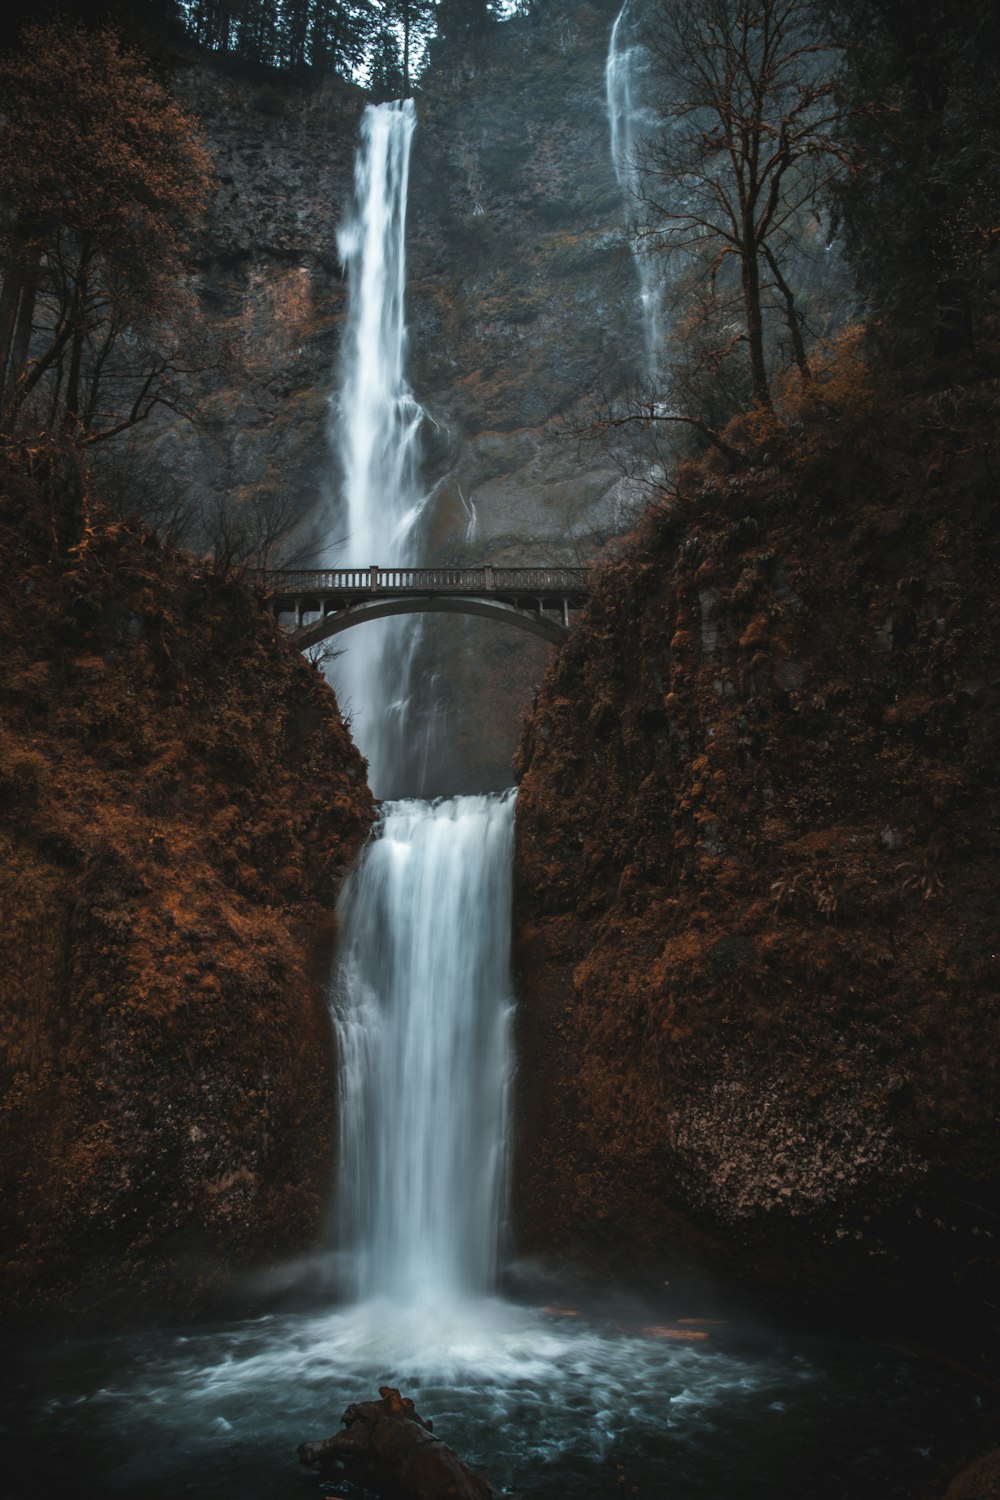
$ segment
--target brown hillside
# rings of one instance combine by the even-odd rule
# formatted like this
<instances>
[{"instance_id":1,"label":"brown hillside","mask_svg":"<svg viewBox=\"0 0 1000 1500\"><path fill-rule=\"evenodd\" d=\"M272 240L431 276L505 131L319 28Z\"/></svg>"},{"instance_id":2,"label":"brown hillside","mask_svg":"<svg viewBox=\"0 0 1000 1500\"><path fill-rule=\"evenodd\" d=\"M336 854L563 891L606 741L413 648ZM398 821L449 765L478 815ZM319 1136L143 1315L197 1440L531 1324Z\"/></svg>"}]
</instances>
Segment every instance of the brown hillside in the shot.
<instances>
[{"instance_id":1,"label":"brown hillside","mask_svg":"<svg viewBox=\"0 0 1000 1500\"><path fill-rule=\"evenodd\" d=\"M713 457L682 470L676 495L653 510L623 560L603 570L595 597L547 678L521 742L516 943L522 989L520 1224L525 1247L660 1267L690 1254L798 1300L898 1299L934 1318L962 1305L977 1336L993 1337L999 1229L997 1104L1000 1049L1000 776L1000 572L1000 463L996 382L914 396L875 387L848 353L838 373L772 423L731 432L749 454L743 469Z\"/></svg>"},{"instance_id":2,"label":"brown hillside","mask_svg":"<svg viewBox=\"0 0 1000 1500\"><path fill-rule=\"evenodd\" d=\"M360 760L323 678L284 642L250 590L174 554L153 536L104 515L68 457L55 451L5 457L0 475L0 617L4 650L0 679L0 1119L4 1142L0 1171L0 1282L7 1311L71 1308L93 1311L167 1303L187 1312L203 1306L243 1267L309 1245L316 1233L333 1143L329 1043L320 984L332 934L331 907L339 880L371 823L372 805Z\"/></svg>"}]
</instances>

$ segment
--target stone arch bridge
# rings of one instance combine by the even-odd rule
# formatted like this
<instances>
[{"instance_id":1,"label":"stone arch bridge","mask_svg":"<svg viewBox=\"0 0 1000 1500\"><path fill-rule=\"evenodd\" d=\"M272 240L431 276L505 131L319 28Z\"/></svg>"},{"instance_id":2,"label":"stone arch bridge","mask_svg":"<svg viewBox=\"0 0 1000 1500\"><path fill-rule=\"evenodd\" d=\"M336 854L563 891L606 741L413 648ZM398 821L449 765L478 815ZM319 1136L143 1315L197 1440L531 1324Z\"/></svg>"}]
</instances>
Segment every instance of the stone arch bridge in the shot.
<instances>
[{"instance_id":1,"label":"stone arch bridge","mask_svg":"<svg viewBox=\"0 0 1000 1500\"><path fill-rule=\"evenodd\" d=\"M543 568L472 567L386 568L373 565L365 568L269 571L263 580L272 612L297 644L306 647L363 622L393 615L426 612L460 613L494 619L558 643L568 635L571 612L582 605L588 594L590 571L589 567Z\"/></svg>"}]
</instances>

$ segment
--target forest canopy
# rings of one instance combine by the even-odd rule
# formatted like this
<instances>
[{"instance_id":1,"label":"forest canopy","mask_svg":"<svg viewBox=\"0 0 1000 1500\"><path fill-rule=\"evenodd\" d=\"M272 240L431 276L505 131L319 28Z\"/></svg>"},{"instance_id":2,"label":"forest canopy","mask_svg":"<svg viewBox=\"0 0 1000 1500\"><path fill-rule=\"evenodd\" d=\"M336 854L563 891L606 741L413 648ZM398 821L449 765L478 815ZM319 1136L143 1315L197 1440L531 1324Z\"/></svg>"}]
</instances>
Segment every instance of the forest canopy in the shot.
<instances>
[{"instance_id":1,"label":"forest canopy","mask_svg":"<svg viewBox=\"0 0 1000 1500\"><path fill-rule=\"evenodd\" d=\"M519 7L515 0L181 0L180 17L189 35L210 51L250 63L298 73L335 71L368 84L377 94L407 95L428 54L429 44L468 46L484 36L497 21Z\"/></svg>"},{"instance_id":2,"label":"forest canopy","mask_svg":"<svg viewBox=\"0 0 1000 1500\"><path fill-rule=\"evenodd\" d=\"M23 27L53 16L77 21L89 28L111 25L139 47L154 50L163 43L190 43L242 69L273 71L299 77L337 73L368 88L379 97L407 95L430 58L432 44L437 55L476 48L500 20L529 9L533 0L41 0L10 0L0 13L0 51L15 45Z\"/></svg>"}]
</instances>

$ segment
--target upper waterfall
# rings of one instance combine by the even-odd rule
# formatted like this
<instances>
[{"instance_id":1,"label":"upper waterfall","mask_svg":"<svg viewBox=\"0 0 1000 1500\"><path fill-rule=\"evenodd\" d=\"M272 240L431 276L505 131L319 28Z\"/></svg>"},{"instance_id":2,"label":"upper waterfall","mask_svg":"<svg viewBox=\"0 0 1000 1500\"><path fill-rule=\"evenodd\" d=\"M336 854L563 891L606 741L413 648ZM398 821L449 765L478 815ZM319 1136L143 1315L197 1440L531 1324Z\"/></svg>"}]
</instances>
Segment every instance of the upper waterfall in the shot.
<instances>
[{"instance_id":1,"label":"upper waterfall","mask_svg":"<svg viewBox=\"0 0 1000 1500\"><path fill-rule=\"evenodd\" d=\"M415 122L413 100L366 107L362 121L362 139L355 166L355 189L352 210L338 232L338 251L348 279L349 296L347 328L342 346L340 393L336 409L334 438L342 472L347 533L343 560L349 565L404 561L406 543L423 506L417 483L418 441L423 414L409 387L405 367L407 341L404 303L406 274L405 229L410 155Z\"/></svg>"},{"instance_id":2,"label":"upper waterfall","mask_svg":"<svg viewBox=\"0 0 1000 1500\"><path fill-rule=\"evenodd\" d=\"M362 567L410 562L426 497L419 487L419 440L424 414L406 378L406 213L411 144L416 122L413 100L368 106L363 114L351 206L338 234L338 249L348 282L347 319L341 346L337 395L331 400L329 435L338 480L333 505L331 563ZM410 668L419 628L410 621L389 620L361 626L330 670L339 701L352 720L352 733L369 761L369 781L379 796L420 790L420 761L428 747L415 747L408 723Z\"/></svg>"}]
</instances>

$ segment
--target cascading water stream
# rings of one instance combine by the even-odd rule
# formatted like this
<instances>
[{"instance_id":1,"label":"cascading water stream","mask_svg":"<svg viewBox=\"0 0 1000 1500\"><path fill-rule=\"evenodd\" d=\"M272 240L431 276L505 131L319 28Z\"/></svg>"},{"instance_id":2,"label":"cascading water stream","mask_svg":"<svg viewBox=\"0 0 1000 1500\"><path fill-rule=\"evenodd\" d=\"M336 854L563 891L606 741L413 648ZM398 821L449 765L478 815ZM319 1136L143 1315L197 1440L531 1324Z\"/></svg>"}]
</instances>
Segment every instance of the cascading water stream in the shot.
<instances>
[{"instance_id":1,"label":"cascading water stream","mask_svg":"<svg viewBox=\"0 0 1000 1500\"><path fill-rule=\"evenodd\" d=\"M341 1160L335 1215L338 1238L348 1251L350 1291L360 1299L388 1295L409 1306L485 1294L494 1283L506 1154L512 798L468 797L437 803L387 802L376 838L363 855L344 892L340 915L345 939L333 1002L340 1060ZM334 427L351 563L403 562L415 537L423 503L417 478L418 436L423 414L405 379L405 221L410 145L416 121L412 101L366 109L357 161L353 209L338 238L351 290ZM352 711L375 791L419 791L419 763L429 752L408 722L415 625L412 618L363 626L351 633L334 673L338 692Z\"/></svg>"},{"instance_id":2,"label":"cascading water stream","mask_svg":"<svg viewBox=\"0 0 1000 1500\"><path fill-rule=\"evenodd\" d=\"M369 846L345 889L340 914L346 937L334 1007L342 1066L340 1107L343 1150L337 1216L352 1253L355 1293L437 1304L487 1293L494 1285L506 1177L511 979L509 964L513 797L460 797L432 804L406 801L385 806L378 840Z\"/></svg>"},{"instance_id":3,"label":"cascading water stream","mask_svg":"<svg viewBox=\"0 0 1000 1500\"><path fill-rule=\"evenodd\" d=\"M639 214L641 175L637 154L642 148L643 139L655 129L655 120L643 101L643 86L648 57L647 52L637 37L633 11L636 0L625 0L612 28L605 68L605 100L609 126L611 159L617 181L625 200L635 214ZM647 376L652 379L657 375L663 334L661 272L651 251L633 234L632 251L638 278Z\"/></svg>"},{"instance_id":4,"label":"cascading water stream","mask_svg":"<svg viewBox=\"0 0 1000 1500\"><path fill-rule=\"evenodd\" d=\"M410 389L405 370L407 342L404 299L406 274L405 233L410 153L416 117L412 100L366 107L362 118L361 145L356 158L353 205L338 234L338 248L348 281L348 309L340 360L339 392L331 407L330 438L339 477L332 529L336 542L330 562L338 566L393 565L411 561L425 499L418 484L419 438L425 414ZM354 629L329 672L342 706L351 715L353 734L369 760L369 780L378 795L393 795L419 775L419 759L430 751L426 744L415 756L409 722L410 673L419 630L413 618L372 622Z\"/></svg>"}]
</instances>

